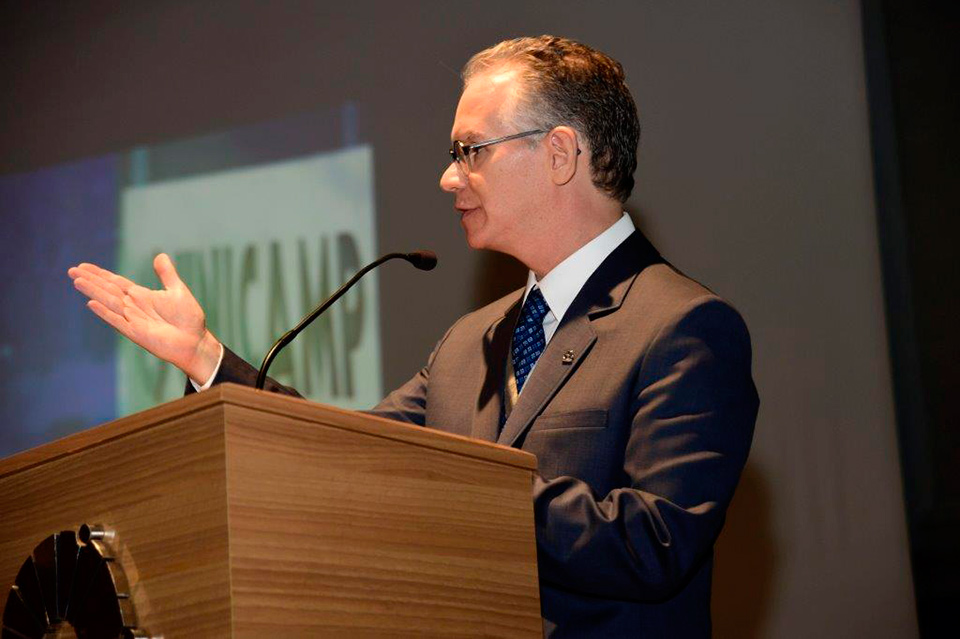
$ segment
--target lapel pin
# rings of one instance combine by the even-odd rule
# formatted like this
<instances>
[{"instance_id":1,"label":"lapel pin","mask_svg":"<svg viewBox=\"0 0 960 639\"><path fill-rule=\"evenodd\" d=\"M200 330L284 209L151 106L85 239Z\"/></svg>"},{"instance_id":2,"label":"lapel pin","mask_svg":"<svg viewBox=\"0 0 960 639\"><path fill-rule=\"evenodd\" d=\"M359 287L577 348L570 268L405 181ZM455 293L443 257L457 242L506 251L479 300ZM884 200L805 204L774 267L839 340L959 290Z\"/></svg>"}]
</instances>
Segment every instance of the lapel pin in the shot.
<instances>
[{"instance_id":1,"label":"lapel pin","mask_svg":"<svg viewBox=\"0 0 960 639\"><path fill-rule=\"evenodd\" d=\"M574 361L575 354L573 350L568 350L563 353L562 360L562 364L567 365L571 365Z\"/></svg>"}]
</instances>

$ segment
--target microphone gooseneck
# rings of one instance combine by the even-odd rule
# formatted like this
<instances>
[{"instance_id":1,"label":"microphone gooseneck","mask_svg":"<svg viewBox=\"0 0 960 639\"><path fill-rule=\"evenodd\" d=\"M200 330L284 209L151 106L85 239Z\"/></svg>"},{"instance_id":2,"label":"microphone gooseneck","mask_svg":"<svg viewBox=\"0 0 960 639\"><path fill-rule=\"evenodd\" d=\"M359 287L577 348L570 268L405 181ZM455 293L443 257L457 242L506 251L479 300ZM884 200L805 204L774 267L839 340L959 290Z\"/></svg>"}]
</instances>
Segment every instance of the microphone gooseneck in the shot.
<instances>
[{"instance_id":1,"label":"microphone gooseneck","mask_svg":"<svg viewBox=\"0 0 960 639\"><path fill-rule=\"evenodd\" d=\"M409 253L389 253L367 265L360 270L328 298L315 308L307 315L292 329L288 331L276 341L264 358L258 373L255 387L259 390L263 389L269 367L280 351L296 338L300 333L344 294L369 271L392 259L404 259L418 269L428 271L433 269L437 264L437 255L431 251L422 250Z\"/></svg>"}]
</instances>

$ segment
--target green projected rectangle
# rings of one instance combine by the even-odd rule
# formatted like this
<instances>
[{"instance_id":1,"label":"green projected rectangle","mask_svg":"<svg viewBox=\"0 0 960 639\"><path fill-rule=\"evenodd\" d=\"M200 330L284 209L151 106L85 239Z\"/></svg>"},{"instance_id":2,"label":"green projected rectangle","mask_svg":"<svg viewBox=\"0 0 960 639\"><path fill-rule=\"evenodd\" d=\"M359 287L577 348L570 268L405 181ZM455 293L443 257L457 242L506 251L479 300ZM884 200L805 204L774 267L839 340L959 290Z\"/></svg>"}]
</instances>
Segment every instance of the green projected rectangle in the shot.
<instances>
[{"instance_id":1,"label":"green projected rectangle","mask_svg":"<svg viewBox=\"0 0 960 639\"><path fill-rule=\"evenodd\" d=\"M151 264L157 252L167 252L206 311L209 327L224 343L257 366L272 342L366 263L376 258L376 227L373 197L373 149L367 144L321 154L126 187L121 194L118 271L145 285L157 286ZM382 397L377 277L375 272L366 276L358 285L297 339L271 367L271 376L315 400L350 408L368 408ZM117 362L117 414L125 415L182 395L185 376L123 339L119 342Z\"/></svg>"}]
</instances>

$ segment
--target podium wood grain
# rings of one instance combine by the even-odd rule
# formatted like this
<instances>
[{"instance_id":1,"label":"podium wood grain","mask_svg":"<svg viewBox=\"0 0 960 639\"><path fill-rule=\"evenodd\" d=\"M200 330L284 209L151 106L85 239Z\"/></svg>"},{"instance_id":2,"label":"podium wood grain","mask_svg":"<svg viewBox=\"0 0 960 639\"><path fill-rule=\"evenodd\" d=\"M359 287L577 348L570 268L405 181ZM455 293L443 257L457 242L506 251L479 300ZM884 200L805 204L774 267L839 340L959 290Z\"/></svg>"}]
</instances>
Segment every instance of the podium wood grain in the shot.
<instances>
[{"instance_id":1,"label":"podium wood grain","mask_svg":"<svg viewBox=\"0 0 960 639\"><path fill-rule=\"evenodd\" d=\"M22 562L37 543L51 533L89 523L104 523L117 529L121 557L142 626L167 637L360 636L535 636L541 635L531 494L535 458L519 451L294 399L226 385L111 423L0 461L0 607Z\"/></svg>"}]
</instances>

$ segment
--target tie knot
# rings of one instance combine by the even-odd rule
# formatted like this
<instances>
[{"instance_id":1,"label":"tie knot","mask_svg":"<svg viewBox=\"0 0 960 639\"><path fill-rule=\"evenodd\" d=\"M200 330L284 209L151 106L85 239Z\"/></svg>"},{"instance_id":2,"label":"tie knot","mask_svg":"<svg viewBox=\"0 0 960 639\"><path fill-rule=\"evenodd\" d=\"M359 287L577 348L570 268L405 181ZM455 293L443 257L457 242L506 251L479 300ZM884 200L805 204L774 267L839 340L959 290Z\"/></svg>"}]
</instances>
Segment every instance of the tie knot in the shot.
<instances>
[{"instance_id":1,"label":"tie knot","mask_svg":"<svg viewBox=\"0 0 960 639\"><path fill-rule=\"evenodd\" d=\"M548 311L549 308L539 288L533 287L525 302L522 314L524 322L541 322Z\"/></svg>"}]
</instances>

